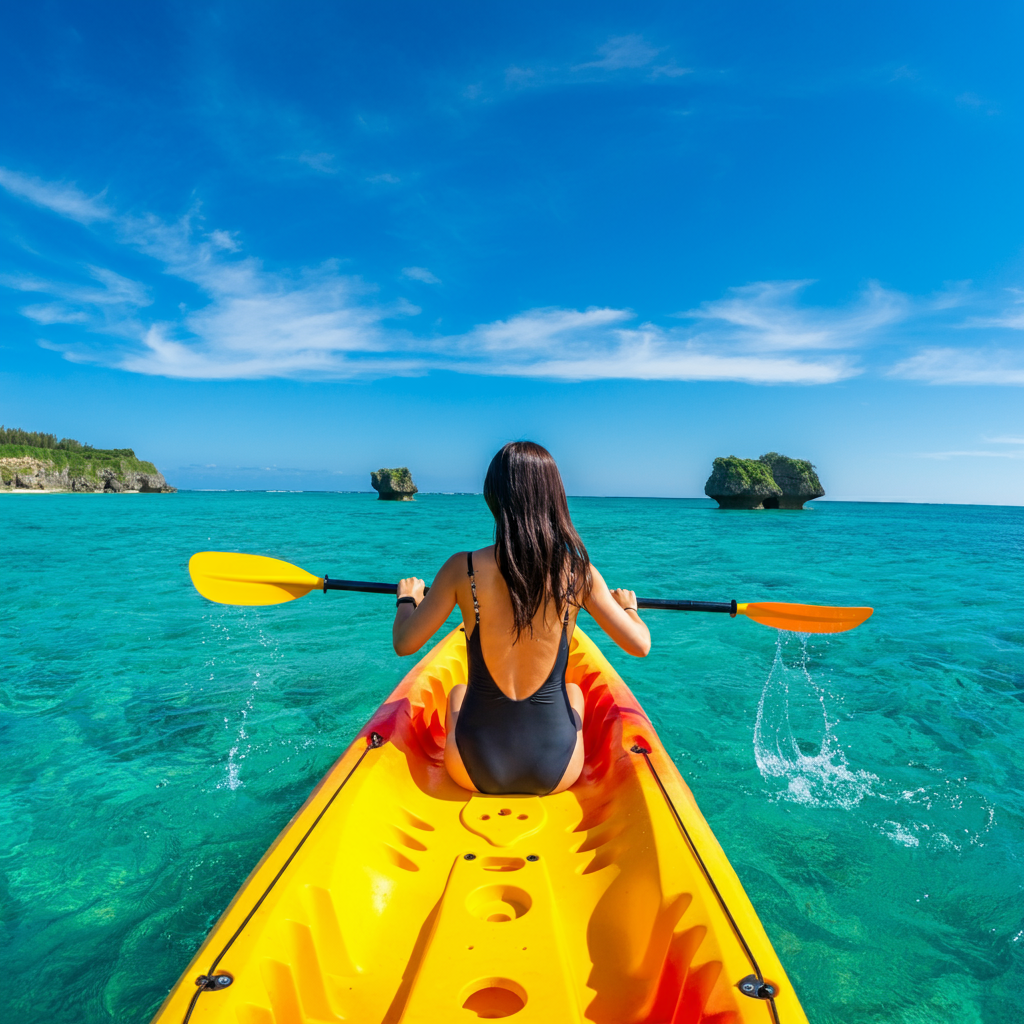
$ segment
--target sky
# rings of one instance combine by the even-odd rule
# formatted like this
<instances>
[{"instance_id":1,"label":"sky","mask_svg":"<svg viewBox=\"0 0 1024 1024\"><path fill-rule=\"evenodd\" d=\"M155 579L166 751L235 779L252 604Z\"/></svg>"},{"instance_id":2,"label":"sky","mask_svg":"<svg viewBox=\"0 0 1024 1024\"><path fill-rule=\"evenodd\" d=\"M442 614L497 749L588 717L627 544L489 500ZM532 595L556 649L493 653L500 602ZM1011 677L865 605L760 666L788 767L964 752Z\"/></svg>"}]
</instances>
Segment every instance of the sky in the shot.
<instances>
[{"instance_id":1,"label":"sky","mask_svg":"<svg viewBox=\"0 0 1024 1024\"><path fill-rule=\"evenodd\" d=\"M553 451L571 494L700 497L714 457L778 451L815 462L829 499L1024 504L1024 10L1018 3L876 2L490 3L63 3L9 5L0 42L0 422L108 447L132 447L180 487L368 489L371 469L408 464L422 491L479 491L489 458L504 441L529 437Z\"/></svg>"}]
</instances>

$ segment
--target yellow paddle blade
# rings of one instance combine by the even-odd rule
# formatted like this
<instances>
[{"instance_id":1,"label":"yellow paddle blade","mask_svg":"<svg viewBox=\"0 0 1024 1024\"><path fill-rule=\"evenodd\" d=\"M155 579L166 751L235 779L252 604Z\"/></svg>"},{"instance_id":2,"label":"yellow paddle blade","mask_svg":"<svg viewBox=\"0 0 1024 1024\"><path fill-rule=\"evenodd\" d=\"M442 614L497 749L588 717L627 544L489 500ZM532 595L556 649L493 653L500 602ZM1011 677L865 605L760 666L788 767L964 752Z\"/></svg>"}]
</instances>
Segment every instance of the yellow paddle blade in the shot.
<instances>
[{"instance_id":1,"label":"yellow paddle blade","mask_svg":"<svg viewBox=\"0 0 1024 1024\"><path fill-rule=\"evenodd\" d=\"M854 629L868 619L873 614L873 607L836 607L783 603L762 603L737 604L737 614L743 614L761 624L783 630L806 633L836 633Z\"/></svg>"},{"instance_id":2,"label":"yellow paddle blade","mask_svg":"<svg viewBox=\"0 0 1024 1024\"><path fill-rule=\"evenodd\" d=\"M201 595L212 601L224 604L257 606L279 604L303 596L311 590L323 586L323 580L289 563L269 557L238 553L216 552L201 552L192 556L189 563L189 571L194 585Z\"/></svg>"}]
</instances>

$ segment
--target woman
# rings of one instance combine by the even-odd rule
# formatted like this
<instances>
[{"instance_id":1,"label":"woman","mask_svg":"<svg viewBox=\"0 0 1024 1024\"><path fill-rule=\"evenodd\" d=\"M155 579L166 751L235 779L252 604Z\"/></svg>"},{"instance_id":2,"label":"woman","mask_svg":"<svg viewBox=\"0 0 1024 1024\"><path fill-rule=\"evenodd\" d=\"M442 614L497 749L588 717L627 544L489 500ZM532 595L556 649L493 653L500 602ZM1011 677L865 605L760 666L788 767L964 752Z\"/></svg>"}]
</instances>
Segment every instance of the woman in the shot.
<instances>
[{"instance_id":1,"label":"woman","mask_svg":"<svg viewBox=\"0 0 1024 1024\"><path fill-rule=\"evenodd\" d=\"M427 594L421 578L400 580L392 642L398 655L414 654L441 626L458 603L467 635L468 684L454 686L449 696L445 764L453 780L465 789L487 793L555 794L574 784L584 763L582 732L584 701L580 687L565 681L569 645L579 609L583 607L625 652L643 658L650 649L650 633L638 615L635 592L621 589L611 591L592 564L570 518L564 488L554 460L544 448L530 441L506 444L492 460L485 479L484 497L495 519L495 544L482 550L454 554L441 568Z\"/></svg>"}]
</instances>

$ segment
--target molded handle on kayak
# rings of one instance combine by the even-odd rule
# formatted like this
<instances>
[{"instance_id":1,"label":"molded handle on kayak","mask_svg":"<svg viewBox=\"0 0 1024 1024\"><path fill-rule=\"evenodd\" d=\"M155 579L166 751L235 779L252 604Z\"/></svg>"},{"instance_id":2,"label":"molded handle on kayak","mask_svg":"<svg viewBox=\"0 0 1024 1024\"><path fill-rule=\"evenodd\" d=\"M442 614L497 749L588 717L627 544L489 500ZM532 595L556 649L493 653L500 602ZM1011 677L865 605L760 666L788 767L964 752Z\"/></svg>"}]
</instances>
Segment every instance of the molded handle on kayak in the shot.
<instances>
[{"instance_id":1,"label":"molded handle on kayak","mask_svg":"<svg viewBox=\"0 0 1024 1024\"><path fill-rule=\"evenodd\" d=\"M638 608L690 611L715 612L727 613L733 616L737 615L737 604L735 600L728 602L705 602L682 600L654 599L639 598L637 602Z\"/></svg>"}]
</instances>

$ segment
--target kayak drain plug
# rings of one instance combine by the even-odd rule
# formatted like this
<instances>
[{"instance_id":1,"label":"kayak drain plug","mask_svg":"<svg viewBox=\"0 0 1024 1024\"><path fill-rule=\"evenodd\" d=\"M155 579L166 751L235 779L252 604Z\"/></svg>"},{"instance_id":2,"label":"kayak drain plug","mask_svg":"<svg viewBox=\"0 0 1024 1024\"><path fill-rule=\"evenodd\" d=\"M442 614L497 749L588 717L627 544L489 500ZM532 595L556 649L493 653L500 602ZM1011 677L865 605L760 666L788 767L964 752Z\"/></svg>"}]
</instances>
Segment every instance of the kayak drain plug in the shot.
<instances>
[{"instance_id":1,"label":"kayak drain plug","mask_svg":"<svg viewBox=\"0 0 1024 1024\"><path fill-rule=\"evenodd\" d=\"M197 987L204 991L213 991L222 990L231 985L234 979L230 974L223 974L205 975L199 976L196 980Z\"/></svg>"},{"instance_id":2,"label":"kayak drain plug","mask_svg":"<svg viewBox=\"0 0 1024 1024\"><path fill-rule=\"evenodd\" d=\"M738 983L738 987L742 993L752 998L767 1000L773 998L777 993L776 987L769 983L762 981L755 975L750 975L745 977Z\"/></svg>"}]
</instances>

